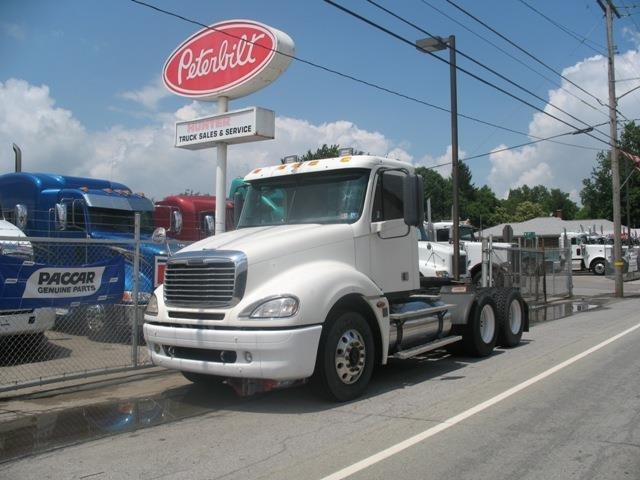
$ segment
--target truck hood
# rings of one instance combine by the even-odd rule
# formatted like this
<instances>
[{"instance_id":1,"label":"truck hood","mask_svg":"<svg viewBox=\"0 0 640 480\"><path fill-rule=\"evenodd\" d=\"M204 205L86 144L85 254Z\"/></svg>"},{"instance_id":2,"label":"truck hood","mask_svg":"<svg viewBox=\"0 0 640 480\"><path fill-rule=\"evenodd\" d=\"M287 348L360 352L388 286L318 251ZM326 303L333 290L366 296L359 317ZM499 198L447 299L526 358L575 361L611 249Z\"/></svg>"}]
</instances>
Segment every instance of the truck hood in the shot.
<instances>
[{"instance_id":1,"label":"truck hood","mask_svg":"<svg viewBox=\"0 0 640 480\"><path fill-rule=\"evenodd\" d=\"M5 220L0 220L0 237L23 237L26 235L14 225L9 222Z\"/></svg>"},{"instance_id":2,"label":"truck hood","mask_svg":"<svg viewBox=\"0 0 640 480\"><path fill-rule=\"evenodd\" d=\"M257 263L285 255L289 255L320 247L326 247L332 244L353 240L355 234L350 224L334 224L330 225L318 224L300 224L245 228L220 234L197 242L181 250L181 252L193 251L224 250L240 251L246 253L249 263Z\"/></svg>"}]
</instances>

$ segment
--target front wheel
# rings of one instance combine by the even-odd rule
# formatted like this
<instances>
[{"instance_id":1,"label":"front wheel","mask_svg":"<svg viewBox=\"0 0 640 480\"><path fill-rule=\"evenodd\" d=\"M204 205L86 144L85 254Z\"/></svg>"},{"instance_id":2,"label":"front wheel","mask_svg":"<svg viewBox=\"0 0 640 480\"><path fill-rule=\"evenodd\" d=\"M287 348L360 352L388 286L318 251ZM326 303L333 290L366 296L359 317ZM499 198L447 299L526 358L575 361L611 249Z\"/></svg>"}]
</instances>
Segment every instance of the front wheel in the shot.
<instances>
[{"instance_id":1,"label":"front wheel","mask_svg":"<svg viewBox=\"0 0 640 480\"><path fill-rule=\"evenodd\" d=\"M606 264L604 260L602 259L598 259L593 262L593 263L591 268L594 274L597 275L601 276L605 274L606 270Z\"/></svg>"},{"instance_id":2,"label":"front wheel","mask_svg":"<svg viewBox=\"0 0 640 480\"><path fill-rule=\"evenodd\" d=\"M463 347L466 354L477 357L484 357L490 355L494 348L496 343L497 337L496 304L490 295L484 295L477 299L475 305L471 312L469 321L463 334Z\"/></svg>"},{"instance_id":3,"label":"front wheel","mask_svg":"<svg viewBox=\"0 0 640 480\"><path fill-rule=\"evenodd\" d=\"M360 313L351 311L339 311L329 316L324 328L319 347L313 381L317 389L325 396L332 400L343 402L356 398L364 392L372 375L375 356L373 335L370 326Z\"/></svg>"}]
</instances>

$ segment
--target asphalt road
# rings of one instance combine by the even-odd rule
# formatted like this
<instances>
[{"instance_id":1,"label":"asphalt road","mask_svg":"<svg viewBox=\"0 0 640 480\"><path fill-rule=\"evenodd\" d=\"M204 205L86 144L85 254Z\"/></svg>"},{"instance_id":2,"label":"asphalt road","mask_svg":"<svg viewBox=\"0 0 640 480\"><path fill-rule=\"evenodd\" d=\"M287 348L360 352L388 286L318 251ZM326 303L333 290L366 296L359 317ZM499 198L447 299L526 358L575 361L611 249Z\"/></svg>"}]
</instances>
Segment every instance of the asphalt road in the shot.
<instances>
[{"instance_id":1,"label":"asphalt road","mask_svg":"<svg viewBox=\"0 0 640 480\"><path fill-rule=\"evenodd\" d=\"M166 479L417 479L640 479L640 314L640 298L609 302L605 307L534 326L521 346L510 350L497 350L491 357L480 360L433 355L419 360L396 362L377 371L365 397L347 404L333 404L317 399L307 386L238 399L227 387L206 388L179 382L164 389L163 418L173 421L0 464L0 479L120 479L125 478Z\"/></svg>"}]
</instances>

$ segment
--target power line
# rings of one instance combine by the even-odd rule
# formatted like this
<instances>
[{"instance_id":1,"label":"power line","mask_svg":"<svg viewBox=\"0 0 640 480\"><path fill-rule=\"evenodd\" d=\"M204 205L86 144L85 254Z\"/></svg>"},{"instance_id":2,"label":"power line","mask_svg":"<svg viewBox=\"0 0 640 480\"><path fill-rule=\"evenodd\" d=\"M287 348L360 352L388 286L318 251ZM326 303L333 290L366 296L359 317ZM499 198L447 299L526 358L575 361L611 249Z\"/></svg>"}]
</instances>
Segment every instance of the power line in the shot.
<instances>
[{"instance_id":1,"label":"power line","mask_svg":"<svg viewBox=\"0 0 640 480\"><path fill-rule=\"evenodd\" d=\"M459 160L461 162L479 158L506 151L508 151L538 143L545 141L562 145L580 148L593 151L600 151L602 150L592 147L580 146L561 142L553 141L553 139L564 136L577 134L578 132L572 131L574 132L567 132L544 138L538 138L537 140L499 149L493 150L492 151L463 158ZM438 168L444 166L450 165L452 161L446 162L426 167L424 168L431 169ZM606 124L606 122L596 125L598 126Z\"/></svg>"},{"instance_id":2,"label":"power line","mask_svg":"<svg viewBox=\"0 0 640 480\"><path fill-rule=\"evenodd\" d=\"M512 98L549 117L554 119L574 129L579 130L578 128L566 121L538 107L498 86L476 75L461 67L456 66L456 69L464 73L486 85L491 87ZM327 3L345 12L403 42L415 48L415 44L409 40L366 18L330 0L323 0ZM448 61L430 52L423 50L424 52L429 54L440 61L449 64ZM587 132L588 136L608 145L610 141L601 139ZM585 121L580 121L580 123L587 125Z\"/></svg>"},{"instance_id":3,"label":"power line","mask_svg":"<svg viewBox=\"0 0 640 480\"><path fill-rule=\"evenodd\" d=\"M518 0L518 1L553 25L573 38L579 41L580 44L583 44L589 48L593 51L601 55L606 56L606 53L599 49L605 48L592 42L587 38L579 35L568 28L562 25L546 15L528 3L524 0ZM587 40L588 41L594 44L597 48L587 44Z\"/></svg>"},{"instance_id":4,"label":"power line","mask_svg":"<svg viewBox=\"0 0 640 480\"><path fill-rule=\"evenodd\" d=\"M494 69L478 61L461 51L456 46L455 50L457 54L495 75L503 80L537 99L542 102L547 104L571 118L585 125L589 125L587 123L536 94L528 89L525 88ZM382 10L397 19L416 29L422 33L431 37L435 37L434 35L406 19L398 15L386 8L381 6L373 0L366 0L371 4ZM604 133L597 130L601 135L607 135ZM434 55L437 58L441 58ZM449 63L447 60L445 63Z\"/></svg>"},{"instance_id":5,"label":"power line","mask_svg":"<svg viewBox=\"0 0 640 480\"><path fill-rule=\"evenodd\" d=\"M595 99L598 103L602 104L599 98L584 89L554 69L520 46L469 12L461 7L451 0L445 0L450 4L460 11L474 20L507 42L535 61L562 78L577 88L584 93Z\"/></svg>"},{"instance_id":6,"label":"power line","mask_svg":"<svg viewBox=\"0 0 640 480\"><path fill-rule=\"evenodd\" d=\"M609 115L605 112L603 112L596 107L578 96L574 93L562 86L562 84L546 76L515 56L510 53L495 43L482 36L437 7L425 0L420 1L450 20L463 28L478 38L487 43L502 53L531 71L549 82L587 106L599 113L606 116Z\"/></svg>"}]
</instances>

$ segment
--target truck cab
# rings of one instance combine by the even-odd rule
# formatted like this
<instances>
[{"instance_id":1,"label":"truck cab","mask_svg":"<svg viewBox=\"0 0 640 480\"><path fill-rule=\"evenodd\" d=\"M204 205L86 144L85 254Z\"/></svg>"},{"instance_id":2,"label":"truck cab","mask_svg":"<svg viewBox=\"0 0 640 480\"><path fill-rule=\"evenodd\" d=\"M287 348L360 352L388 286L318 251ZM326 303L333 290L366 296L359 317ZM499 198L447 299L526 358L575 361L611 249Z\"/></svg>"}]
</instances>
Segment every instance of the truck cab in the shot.
<instances>
[{"instance_id":1,"label":"truck cab","mask_svg":"<svg viewBox=\"0 0 640 480\"><path fill-rule=\"evenodd\" d=\"M481 285L482 267L482 244L475 228L471 224L460 222L459 227L459 238L463 248L466 253L468 271L473 283L476 285ZM513 247L512 243L498 242L492 242L493 249L491 252L492 276L494 283L499 286L504 285L504 280L509 270L509 249ZM436 241L445 244L451 243L453 236L452 232L453 226L453 221L441 221L432 223L435 233Z\"/></svg>"},{"instance_id":2,"label":"truck cab","mask_svg":"<svg viewBox=\"0 0 640 480\"><path fill-rule=\"evenodd\" d=\"M436 283L446 283L455 277L453 269L453 260L454 250L452 244L433 240L433 230L429 231L423 224L418 229L418 239L419 269L424 284L436 280ZM459 278L463 280L468 280L469 276L467 268L467 254L462 248L460 252L459 270Z\"/></svg>"},{"instance_id":3,"label":"truck cab","mask_svg":"<svg viewBox=\"0 0 640 480\"><path fill-rule=\"evenodd\" d=\"M107 311L117 307L109 305L92 306L89 310L92 315L86 315L89 333L97 339L111 329L106 319L111 316L117 330L125 330L131 325L133 312L127 308L133 304L134 278L134 251L133 244L135 215L140 214L140 237L141 241L138 297L137 302L144 305L155 287L161 282L168 252L165 246L150 242L153 229L153 203L141 194L135 193L124 184L106 180L41 173L20 172L0 175L0 199L6 209L17 212L12 219L30 237L44 237L43 242L35 242L35 261L54 265L73 266L104 260L110 257L120 255L125 257L124 295L119 308L124 311L116 315ZM46 238L105 240L105 243L47 243Z\"/></svg>"},{"instance_id":4,"label":"truck cab","mask_svg":"<svg viewBox=\"0 0 640 480\"><path fill-rule=\"evenodd\" d=\"M155 226L165 228L169 237L182 241L197 241L216 234L215 229L215 219L216 197L209 195L171 195L155 203L153 217ZM226 208L225 229L231 231L234 227L234 205L232 201L226 200Z\"/></svg>"},{"instance_id":5,"label":"truck cab","mask_svg":"<svg viewBox=\"0 0 640 480\"><path fill-rule=\"evenodd\" d=\"M390 358L405 359L461 341L469 355L488 356L503 333L505 345L515 346L527 324L523 300L509 289L476 291L460 284L434 295L421 289L417 235L424 218L422 183L410 164L382 157L345 155L341 157L257 168L246 175L247 189L237 229L196 242L182 249L168 260L164 284L156 289L145 310L144 334L153 364L181 371L186 378L197 383L224 379L286 382L309 378L321 393L334 400L345 401L363 394L375 366L386 364ZM501 320L497 312L521 312L510 316L511 320Z\"/></svg>"}]
</instances>

